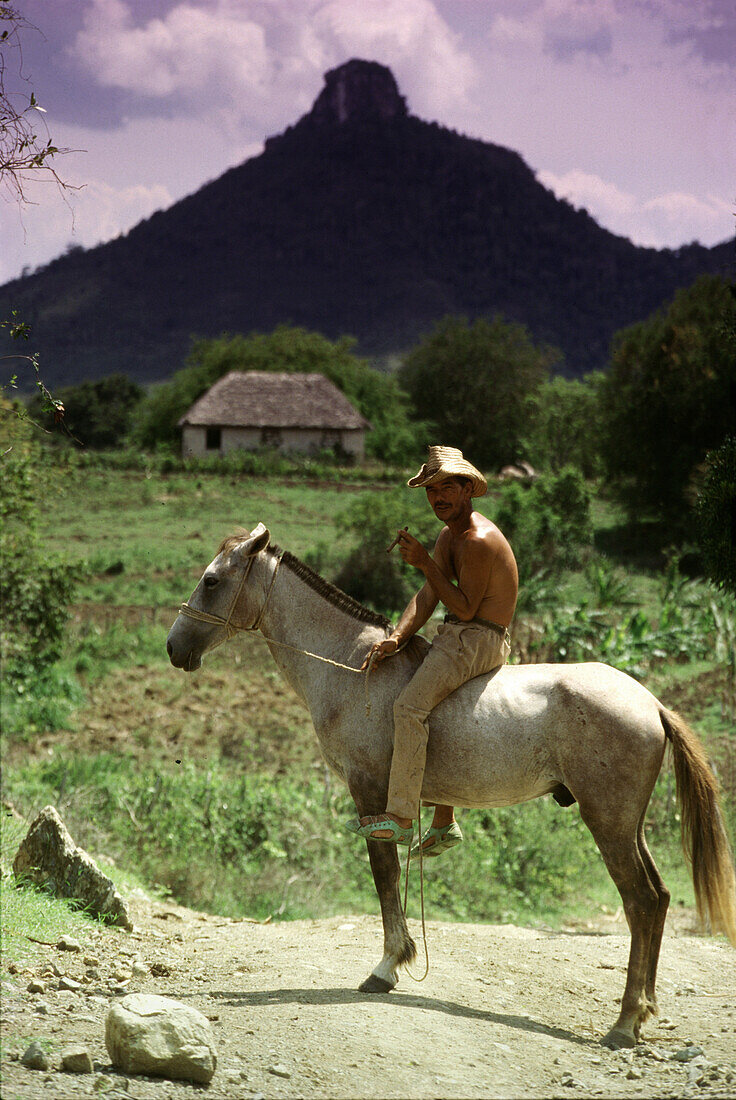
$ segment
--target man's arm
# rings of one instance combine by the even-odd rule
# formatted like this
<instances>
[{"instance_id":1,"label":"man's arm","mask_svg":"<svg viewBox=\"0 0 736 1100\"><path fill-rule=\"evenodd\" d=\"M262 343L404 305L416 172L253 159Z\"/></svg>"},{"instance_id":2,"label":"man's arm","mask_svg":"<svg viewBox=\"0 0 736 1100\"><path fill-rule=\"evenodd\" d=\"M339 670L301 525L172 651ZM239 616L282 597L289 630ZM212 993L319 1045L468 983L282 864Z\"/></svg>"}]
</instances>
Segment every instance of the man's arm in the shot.
<instances>
[{"instance_id":1,"label":"man's arm","mask_svg":"<svg viewBox=\"0 0 736 1100\"><path fill-rule=\"evenodd\" d=\"M400 543L403 559L424 572L427 583L433 592L437 602L441 601L450 613L465 621L471 620L476 614L487 589L495 551L487 540L480 536L467 539L463 552L463 559L457 586L449 579L450 567L446 560L440 537L435 550L436 561L418 541L403 531Z\"/></svg>"},{"instance_id":2,"label":"man's arm","mask_svg":"<svg viewBox=\"0 0 736 1100\"><path fill-rule=\"evenodd\" d=\"M422 587L412 598L400 618L390 637L396 639L399 646L414 634L427 622L439 601L437 597L429 583L425 583Z\"/></svg>"},{"instance_id":3,"label":"man's arm","mask_svg":"<svg viewBox=\"0 0 736 1100\"><path fill-rule=\"evenodd\" d=\"M373 655L376 662L394 654L400 646L416 633L428 620L437 605L438 600L429 584L425 583L422 587L412 598L401 616L397 625L389 637L380 642L373 645L361 667L362 670L366 669Z\"/></svg>"}]
</instances>

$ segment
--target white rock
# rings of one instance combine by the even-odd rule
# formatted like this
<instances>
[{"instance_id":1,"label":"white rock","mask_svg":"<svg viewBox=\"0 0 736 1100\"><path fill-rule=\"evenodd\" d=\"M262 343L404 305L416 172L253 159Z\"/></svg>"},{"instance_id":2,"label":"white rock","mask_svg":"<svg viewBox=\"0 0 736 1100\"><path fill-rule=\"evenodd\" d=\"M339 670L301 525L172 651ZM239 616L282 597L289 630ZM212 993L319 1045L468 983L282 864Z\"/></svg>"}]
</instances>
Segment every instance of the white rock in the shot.
<instances>
[{"instance_id":1,"label":"white rock","mask_svg":"<svg viewBox=\"0 0 736 1100\"><path fill-rule=\"evenodd\" d=\"M197 1010L166 997L144 994L130 994L111 1008L106 1021L106 1048L113 1064L124 1072L160 1076L172 1079L184 1079L206 1084L212 1079L217 1061L217 1054L209 1021Z\"/></svg>"},{"instance_id":2,"label":"white rock","mask_svg":"<svg viewBox=\"0 0 736 1100\"><path fill-rule=\"evenodd\" d=\"M75 953L81 952L82 948L79 941L70 936L65 935L60 938L57 944L57 949Z\"/></svg>"},{"instance_id":3,"label":"white rock","mask_svg":"<svg viewBox=\"0 0 736 1100\"><path fill-rule=\"evenodd\" d=\"M90 1055L85 1046L75 1045L66 1048L61 1051L61 1067L63 1071L71 1073L82 1074L88 1074L94 1071L93 1063Z\"/></svg>"}]
</instances>

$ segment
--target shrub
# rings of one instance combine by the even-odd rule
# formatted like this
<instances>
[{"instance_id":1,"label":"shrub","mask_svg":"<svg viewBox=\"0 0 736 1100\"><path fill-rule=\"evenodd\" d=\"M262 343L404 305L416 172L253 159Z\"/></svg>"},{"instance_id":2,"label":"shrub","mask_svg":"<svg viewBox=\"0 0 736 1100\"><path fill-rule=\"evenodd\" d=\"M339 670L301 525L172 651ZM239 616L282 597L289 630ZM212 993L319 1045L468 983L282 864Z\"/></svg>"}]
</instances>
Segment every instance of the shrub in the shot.
<instances>
[{"instance_id":1,"label":"shrub","mask_svg":"<svg viewBox=\"0 0 736 1100\"><path fill-rule=\"evenodd\" d=\"M592 543L592 525L590 517L590 496L583 478L577 470L567 466L559 474L544 476L530 486L513 483L504 486L493 518L511 544L516 556L522 583L528 581L539 571L557 572L562 568L579 564L584 552Z\"/></svg>"},{"instance_id":2,"label":"shrub","mask_svg":"<svg viewBox=\"0 0 736 1100\"><path fill-rule=\"evenodd\" d=\"M78 569L50 555L40 543L37 531L38 513L44 499L50 492L49 476L42 467L39 450L28 424L20 420L5 401L0 408L0 438L2 491L0 495L0 604L3 613L0 628L5 732L20 733L33 711L32 698L45 699L55 694L47 688L54 680L52 669L59 657ZM70 700L74 693L72 689L59 691L59 701ZM63 704L57 717L65 713Z\"/></svg>"},{"instance_id":3,"label":"shrub","mask_svg":"<svg viewBox=\"0 0 736 1100\"><path fill-rule=\"evenodd\" d=\"M398 529L408 526L412 534L431 550L438 534L436 518L429 508L424 493L409 493L404 487L380 493L360 494L338 518L347 530L355 536L357 543L335 577L335 583L355 598L387 613L400 611L423 583L422 573L404 563L397 549L387 555L386 548L392 541Z\"/></svg>"},{"instance_id":4,"label":"shrub","mask_svg":"<svg viewBox=\"0 0 736 1100\"><path fill-rule=\"evenodd\" d=\"M696 505L697 529L697 538L702 551L706 573L717 586L736 594L736 436L729 436L721 447L709 453L706 459L707 471Z\"/></svg>"}]
</instances>

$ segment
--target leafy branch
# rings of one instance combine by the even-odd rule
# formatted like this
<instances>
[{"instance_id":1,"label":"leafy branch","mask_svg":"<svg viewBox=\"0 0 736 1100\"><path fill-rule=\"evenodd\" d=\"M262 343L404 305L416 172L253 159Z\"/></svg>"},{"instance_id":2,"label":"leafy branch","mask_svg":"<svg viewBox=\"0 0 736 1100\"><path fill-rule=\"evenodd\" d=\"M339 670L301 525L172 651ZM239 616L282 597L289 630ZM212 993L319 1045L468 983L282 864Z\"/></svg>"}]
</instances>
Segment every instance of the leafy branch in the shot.
<instances>
[{"instance_id":1,"label":"leafy branch","mask_svg":"<svg viewBox=\"0 0 736 1100\"><path fill-rule=\"evenodd\" d=\"M6 83L8 60L12 55L18 62L18 74L23 82L21 32L33 27L8 0L0 0L0 75L0 182L12 198L22 203L27 202L24 187L29 172L42 172L50 175L61 191L73 188L59 176L52 162L55 156L71 152L55 145L47 130L43 117L46 113L32 90L27 94L8 90Z\"/></svg>"}]
</instances>

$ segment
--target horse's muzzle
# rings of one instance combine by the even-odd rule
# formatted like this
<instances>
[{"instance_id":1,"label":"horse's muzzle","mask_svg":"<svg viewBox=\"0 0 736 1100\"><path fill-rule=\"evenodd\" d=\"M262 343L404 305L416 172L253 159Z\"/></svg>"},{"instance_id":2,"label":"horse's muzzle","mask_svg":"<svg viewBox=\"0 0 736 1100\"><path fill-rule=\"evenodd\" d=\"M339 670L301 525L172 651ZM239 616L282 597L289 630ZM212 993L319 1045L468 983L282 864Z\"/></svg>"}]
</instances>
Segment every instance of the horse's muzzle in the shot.
<instances>
[{"instance_id":1,"label":"horse's muzzle","mask_svg":"<svg viewBox=\"0 0 736 1100\"><path fill-rule=\"evenodd\" d=\"M188 672L195 671L201 667L201 656L195 654L193 650L183 651L177 651L169 638L166 644L166 649L171 663L174 667L182 669Z\"/></svg>"}]
</instances>

